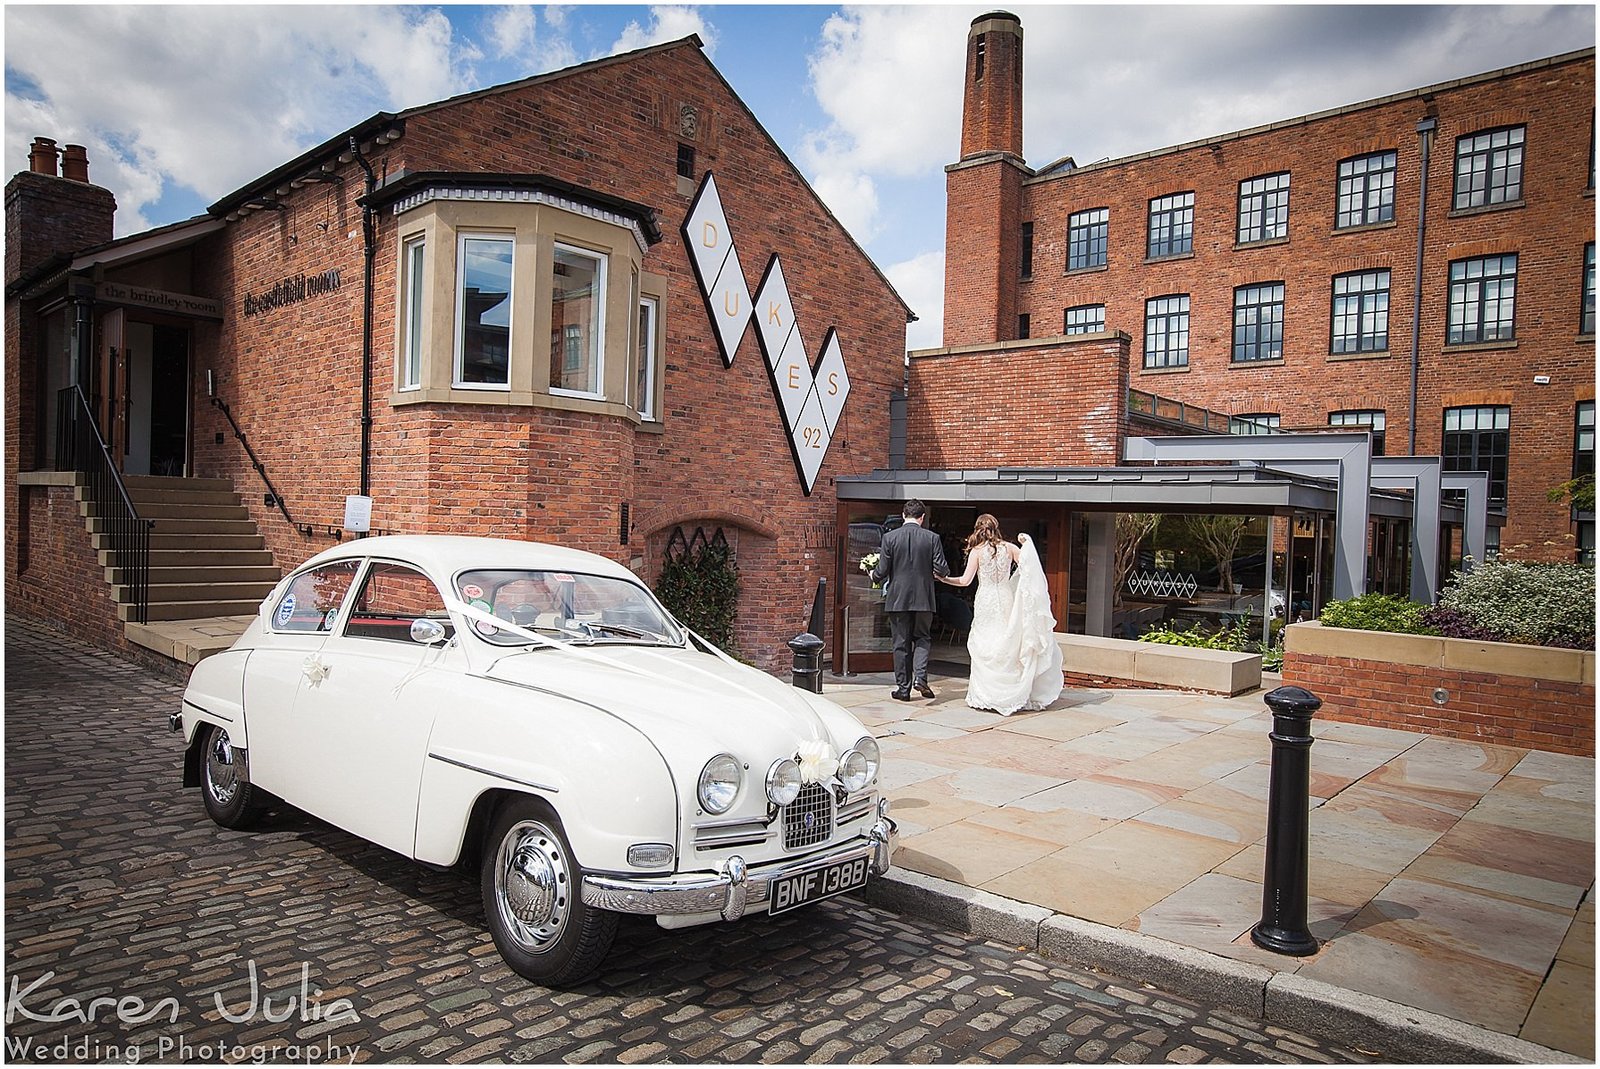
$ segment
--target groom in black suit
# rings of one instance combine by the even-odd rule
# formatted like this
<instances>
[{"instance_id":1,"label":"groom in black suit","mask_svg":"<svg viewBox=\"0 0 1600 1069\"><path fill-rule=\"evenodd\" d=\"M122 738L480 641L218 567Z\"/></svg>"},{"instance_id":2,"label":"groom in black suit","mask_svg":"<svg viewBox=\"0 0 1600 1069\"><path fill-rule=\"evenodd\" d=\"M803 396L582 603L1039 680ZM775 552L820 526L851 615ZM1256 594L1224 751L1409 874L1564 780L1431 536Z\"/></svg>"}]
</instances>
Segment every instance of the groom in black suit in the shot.
<instances>
[{"instance_id":1,"label":"groom in black suit","mask_svg":"<svg viewBox=\"0 0 1600 1069\"><path fill-rule=\"evenodd\" d=\"M920 500L910 499L902 507L903 525L883 535L879 560L869 576L875 582L886 583L884 607L890 619L896 688L891 697L909 702L911 688L929 700L936 696L926 680L931 644L931 626L935 608L935 578L950 575L940 538L923 526L927 510Z\"/></svg>"}]
</instances>

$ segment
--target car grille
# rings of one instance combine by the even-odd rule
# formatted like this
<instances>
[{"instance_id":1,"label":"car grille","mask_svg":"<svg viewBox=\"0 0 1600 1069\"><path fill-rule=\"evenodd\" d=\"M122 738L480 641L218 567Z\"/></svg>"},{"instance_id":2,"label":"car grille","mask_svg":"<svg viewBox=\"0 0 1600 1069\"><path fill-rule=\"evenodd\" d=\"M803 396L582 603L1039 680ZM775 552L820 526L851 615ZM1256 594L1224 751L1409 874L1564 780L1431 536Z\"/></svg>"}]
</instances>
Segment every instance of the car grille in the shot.
<instances>
[{"instance_id":1,"label":"car grille","mask_svg":"<svg viewBox=\"0 0 1600 1069\"><path fill-rule=\"evenodd\" d=\"M795 800L785 808L783 814L784 844L786 849L795 849L825 842L831 837L833 829L833 799L829 791L821 784L804 784Z\"/></svg>"}]
</instances>

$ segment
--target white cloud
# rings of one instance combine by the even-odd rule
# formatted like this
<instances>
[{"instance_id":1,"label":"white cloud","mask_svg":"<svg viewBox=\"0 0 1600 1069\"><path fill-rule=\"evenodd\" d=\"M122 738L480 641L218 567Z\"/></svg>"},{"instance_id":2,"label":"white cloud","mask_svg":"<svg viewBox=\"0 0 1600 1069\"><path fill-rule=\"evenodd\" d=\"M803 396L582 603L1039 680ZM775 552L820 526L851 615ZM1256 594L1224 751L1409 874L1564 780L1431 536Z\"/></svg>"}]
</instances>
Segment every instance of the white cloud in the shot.
<instances>
[{"instance_id":1,"label":"white cloud","mask_svg":"<svg viewBox=\"0 0 1600 1069\"><path fill-rule=\"evenodd\" d=\"M876 221L878 214L878 195L873 180L863 173L834 170L820 173L812 183L815 191L844 227L863 245L876 236Z\"/></svg>"},{"instance_id":2,"label":"white cloud","mask_svg":"<svg viewBox=\"0 0 1600 1069\"><path fill-rule=\"evenodd\" d=\"M531 6L514 5L496 8L488 18L488 35L493 46L496 58L506 58L532 50L536 39L536 10Z\"/></svg>"},{"instance_id":3,"label":"white cloud","mask_svg":"<svg viewBox=\"0 0 1600 1069\"><path fill-rule=\"evenodd\" d=\"M169 182L189 187L209 201L220 197L333 133L377 111L404 109L467 89L477 51L454 40L448 19L437 9L380 7L128 6L11 7L6 12L7 113L5 147L8 160L21 160L34 135L83 144L89 149L92 179L118 196L118 233L136 232L146 226L145 213ZM71 42L70 62L62 62L62 42Z\"/></svg>"},{"instance_id":4,"label":"white cloud","mask_svg":"<svg viewBox=\"0 0 1600 1069\"><path fill-rule=\"evenodd\" d=\"M942 344L943 295L945 255L942 249L924 253L905 261L888 266L883 272L919 319L907 326L907 349L936 348Z\"/></svg>"},{"instance_id":5,"label":"white cloud","mask_svg":"<svg viewBox=\"0 0 1600 1069\"><path fill-rule=\"evenodd\" d=\"M650 7L648 24L642 27L638 21L629 21L607 54L616 54L680 39L692 33L700 36L708 54L714 54L717 37L715 30L696 7L667 5Z\"/></svg>"}]
</instances>

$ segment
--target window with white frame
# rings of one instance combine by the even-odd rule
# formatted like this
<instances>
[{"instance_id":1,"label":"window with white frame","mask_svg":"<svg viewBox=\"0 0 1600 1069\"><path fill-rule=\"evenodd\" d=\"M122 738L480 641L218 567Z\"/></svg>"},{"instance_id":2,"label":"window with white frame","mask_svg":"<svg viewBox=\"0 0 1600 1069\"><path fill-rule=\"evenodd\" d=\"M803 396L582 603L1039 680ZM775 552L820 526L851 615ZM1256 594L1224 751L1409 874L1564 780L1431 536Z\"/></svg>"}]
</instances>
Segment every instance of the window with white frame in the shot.
<instances>
[{"instance_id":1,"label":"window with white frame","mask_svg":"<svg viewBox=\"0 0 1600 1069\"><path fill-rule=\"evenodd\" d=\"M1187 192L1155 198L1149 201L1148 222L1147 257L1152 259L1192 253L1193 244L1194 192Z\"/></svg>"},{"instance_id":2,"label":"window with white frame","mask_svg":"<svg viewBox=\"0 0 1600 1069\"><path fill-rule=\"evenodd\" d=\"M1238 287L1235 291L1232 360L1237 363L1283 359L1283 341L1285 287L1282 281Z\"/></svg>"},{"instance_id":3,"label":"window with white frame","mask_svg":"<svg viewBox=\"0 0 1600 1069\"><path fill-rule=\"evenodd\" d=\"M1107 263L1108 233L1108 208L1099 208L1071 214L1068 221L1068 271L1104 267Z\"/></svg>"},{"instance_id":4,"label":"window with white frame","mask_svg":"<svg viewBox=\"0 0 1600 1069\"><path fill-rule=\"evenodd\" d=\"M606 257L558 243L555 248L552 284L550 295L552 354L549 386L552 390L597 397L602 391L604 347L603 347Z\"/></svg>"},{"instance_id":5,"label":"window with white frame","mask_svg":"<svg viewBox=\"0 0 1600 1069\"><path fill-rule=\"evenodd\" d=\"M1452 262L1449 266L1449 299L1446 344L1458 344L1512 340L1515 336L1515 300L1518 257L1515 253Z\"/></svg>"},{"instance_id":6,"label":"window with white frame","mask_svg":"<svg viewBox=\"0 0 1600 1069\"><path fill-rule=\"evenodd\" d=\"M403 390L418 389L421 384L423 354L426 338L424 311L424 302L426 277L425 264L426 242L420 237L406 241L403 246L402 261L405 311L404 315L399 388Z\"/></svg>"},{"instance_id":7,"label":"window with white frame","mask_svg":"<svg viewBox=\"0 0 1600 1069\"><path fill-rule=\"evenodd\" d=\"M1513 126L1466 135L1457 140L1453 207L1459 209L1519 201L1522 195L1522 175L1525 126Z\"/></svg>"},{"instance_id":8,"label":"window with white frame","mask_svg":"<svg viewBox=\"0 0 1600 1069\"><path fill-rule=\"evenodd\" d=\"M1247 179L1239 184L1239 195L1237 241L1241 244L1287 237L1290 172L1281 173Z\"/></svg>"},{"instance_id":9,"label":"window with white frame","mask_svg":"<svg viewBox=\"0 0 1600 1069\"><path fill-rule=\"evenodd\" d=\"M1372 451L1374 455L1384 455L1386 416L1385 410L1363 409L1359 410L1345 410L1330 412L1328 416L1328 426L1370 430L1372 437Z\"/></svg>"},{"instance_id":10,"label":"window with white frame","mask_svg":"<svg viewBox=\"0 0 1600 1069\"><path fill-rule=\"evenodd\" d=\"M636 394L637 410L643 420L656 420L655 403L658 376L657 345L657 325L659 310L659 300L654 297L644 296L639 299L638 310L636 368Z\"/></svg>"},{"instance_id":11,"label":"window with white frame","mask_svg":"<svg viewBox=\"0 0 1600 1069\"><path fill-rule=\"evenodd\" d=\"M1332 311L1330 353L1337 354L1384 351L1388 349L1388 325L1391 272L1387 269L1339 274L1332 281Z\"/></svg>"},{"instance_id":12,"label":"window with white frame","mask_svg":"<svg viewBox=\"0 0 1600 1069\"><path fill-rule=\"evenodd\" d=\"M1341 161L1338 166L1338 190L1336 228L1346 228L1394 221L1394 189L1397 155L1395 150L1369 154Z\"/></svg>"},{"instance_id":13,"label":"window with white frame","mask_svg":"<svg viewBox=\"0 0 1600 1069\"><path fill-rule=\"evenodd\" d=\"M1101 332L1105 330L1105 306L1100 304L1071 307L1064 310L1064 318L1063 333L1068 335Z\"/></svg>"},{"instance_id":14,"label":"window with white frame","mask_svg":"<svg viewBox=\"0 0 1600 1069\"><path fill-rule=\"evenodd\" d=\"M1277 432L1281 425L1281 416L1277 413L1248 413L1229 416L1229 433L1236 435L1263 435Z\"/></svg>"},{"instance_id":15,"label":"window with white frame","mask_svg":"<svg viewBox=\"0 0 1600 1069\"><path fill-rule=\"evenodd\" d=\"M1181 367L1188 365L1189 347L1189 317L1190 299L1188 293L1151 298L1146 301L1146 321L1143 364L1145 368Z\"/></svg>"},{"instance_id":16,"label":"window with white frame","mask_svg":"<svg viewBox=\"0 0 1600 1069\"><path fill-rule=\"evenodd\" d=\"M456 334L454 386L469 389L508 389L509 379L514 241L511 237L471 234L458 235L456 295Z\"/></svg>"}]
</instances>

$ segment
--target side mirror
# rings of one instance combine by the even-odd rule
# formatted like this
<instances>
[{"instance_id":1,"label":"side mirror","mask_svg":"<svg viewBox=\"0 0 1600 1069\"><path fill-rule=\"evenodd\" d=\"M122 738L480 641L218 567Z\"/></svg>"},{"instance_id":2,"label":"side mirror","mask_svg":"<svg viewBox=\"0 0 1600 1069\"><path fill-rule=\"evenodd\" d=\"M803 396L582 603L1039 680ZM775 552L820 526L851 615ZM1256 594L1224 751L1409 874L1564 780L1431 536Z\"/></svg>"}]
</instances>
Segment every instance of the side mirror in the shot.
<instances>
[{"instance_id":1,"label":"side mirror","mask_svg":"<svg viewBox=\"0 0 1600 1069\"><path fill-rule=\"evenodd\" d=\"M415 642L426 645L432 645L444 640L446 636L446 628L436 620L425 618L418 618L413 621L410 627L410 638Z\"/></svg>"}]
</instances>

